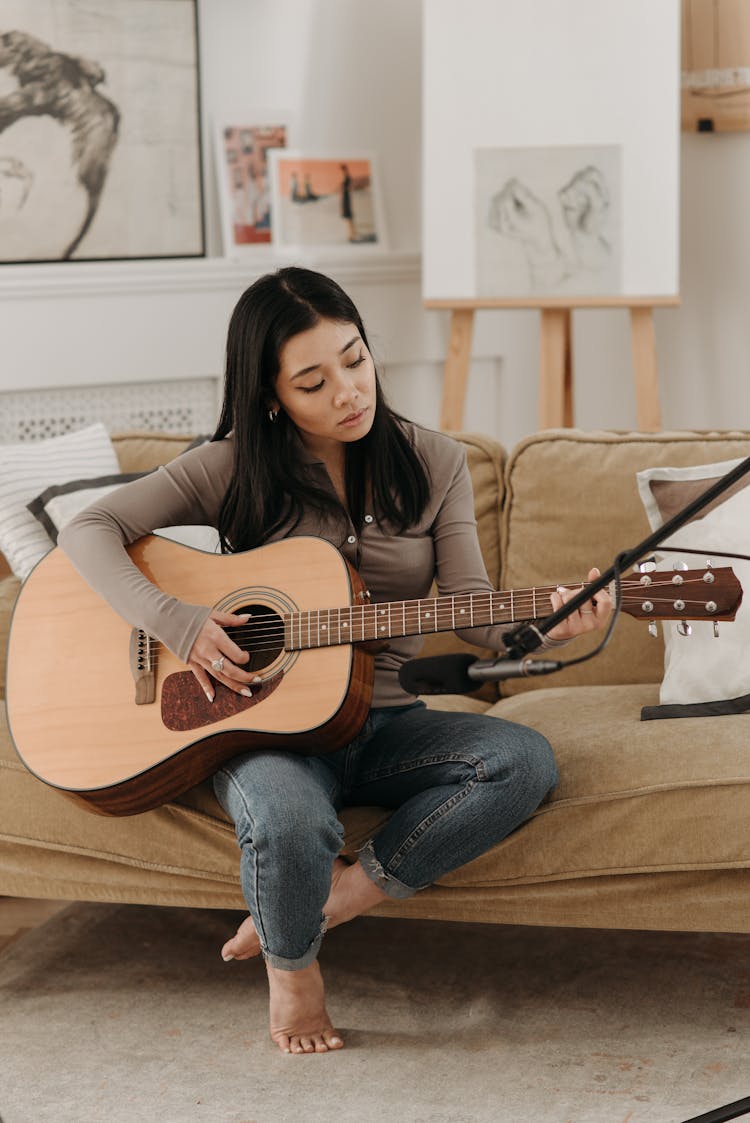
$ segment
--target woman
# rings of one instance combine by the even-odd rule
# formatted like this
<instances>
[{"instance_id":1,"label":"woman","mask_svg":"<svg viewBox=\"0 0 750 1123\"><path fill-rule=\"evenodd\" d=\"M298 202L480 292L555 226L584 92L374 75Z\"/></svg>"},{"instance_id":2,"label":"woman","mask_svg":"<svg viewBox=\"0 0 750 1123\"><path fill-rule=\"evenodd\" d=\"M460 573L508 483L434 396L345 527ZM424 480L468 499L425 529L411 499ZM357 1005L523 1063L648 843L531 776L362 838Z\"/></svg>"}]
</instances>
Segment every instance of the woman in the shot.
<instances>
[{"instance_id":1,"label":"woman","mask_svg":"<svg viewBox=\"0 0 750 1123\"><path fill-rule=\"evenodd\" d=\"M226 629L245 618L179 602L154 587L130 562L123 546L158 526L206 522L218 526L223 550L236 552L293 535L316 535L332 541L360 572L375 602L425 597L435 576L441 594L491 589L477 540L470 480L461 445L446 436L409 423L387 408L359 313L335 281L306 269L288 268L260 279L240 297L229 326L223 411L213 439L151 475L127 485L75 519L59 538L78 568L127 620L148 630L185 660L211 700L214 679L241 693L251 692L258 677L242 667L248 660ZM343 1045L327 1014L317 954L326 928L357 916L389 897L408 897L497 843L526 820L557 781L554 760L546 739L530 729L483 715L432 711L400 688L397 670L419 650L419 637L404 637L376 656L373 706L363 730L351 744L326 755L301 756L279 751L254 751L229 760L213 778L217 798L235 823L241 852L241 880L250 915L221 950L225 961L263 954L269 979L271 1036L284 1053L323 1052ZM347 803L391 807L392 817L349 865L339 858L343 833L336 812ZM555 641L602 626L610 610L606 593L557 626ZM501 647L501 629L485 627L459 633L481 646ZM560 607L565 592L553 595L550 608Z\"/></svg>"}]
</instances>

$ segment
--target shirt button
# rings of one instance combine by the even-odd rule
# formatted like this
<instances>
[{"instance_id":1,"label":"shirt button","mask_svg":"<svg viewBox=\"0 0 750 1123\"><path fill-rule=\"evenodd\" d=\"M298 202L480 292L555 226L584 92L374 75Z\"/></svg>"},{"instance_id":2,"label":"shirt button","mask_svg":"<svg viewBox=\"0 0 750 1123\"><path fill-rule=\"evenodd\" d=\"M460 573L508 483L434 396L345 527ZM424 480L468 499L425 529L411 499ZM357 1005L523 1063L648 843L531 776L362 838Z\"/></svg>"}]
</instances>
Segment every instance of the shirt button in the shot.
<instances>
[{"instance_id":1,"label":"shirt button","mask_svg":"<svg viewBox=\"0 0 750 1123\"><path fill-rule=\"evenodd\" d=\"M350 535L349 537L348 535L347 541L349 544L353 544L356 542L356 538L354 535Z\"/></svg>"},{"instance_id":2,"label":"shirt button","mask_svg":"<svg viewBox=\"0 0 750 1123\"><path fill-rule=\"evenodd\" d=\"M368 514L369 515L365 515L364 521L368 524L373 522L373 516Z\"/></svg>"}]
</instances>

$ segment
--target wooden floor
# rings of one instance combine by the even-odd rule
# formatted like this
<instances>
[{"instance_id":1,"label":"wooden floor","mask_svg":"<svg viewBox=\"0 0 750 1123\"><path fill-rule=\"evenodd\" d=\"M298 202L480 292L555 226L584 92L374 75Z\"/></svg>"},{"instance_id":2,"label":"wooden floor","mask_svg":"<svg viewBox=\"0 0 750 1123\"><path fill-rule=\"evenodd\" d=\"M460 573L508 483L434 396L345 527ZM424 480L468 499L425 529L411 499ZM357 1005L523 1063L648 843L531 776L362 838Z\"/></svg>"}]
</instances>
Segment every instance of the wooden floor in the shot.
<instances>
[{"instance_id":1,"label":"wooden floor","mask_svg":"<svg viewBox=\"0 0 750 1123\"><path fill-rule=\"evenodd\" d=\"M0 897L0 956L18 938L44 922L57 912L69 906L70 901L55 901L20 898Z\"/></svg>"}]
</instances>

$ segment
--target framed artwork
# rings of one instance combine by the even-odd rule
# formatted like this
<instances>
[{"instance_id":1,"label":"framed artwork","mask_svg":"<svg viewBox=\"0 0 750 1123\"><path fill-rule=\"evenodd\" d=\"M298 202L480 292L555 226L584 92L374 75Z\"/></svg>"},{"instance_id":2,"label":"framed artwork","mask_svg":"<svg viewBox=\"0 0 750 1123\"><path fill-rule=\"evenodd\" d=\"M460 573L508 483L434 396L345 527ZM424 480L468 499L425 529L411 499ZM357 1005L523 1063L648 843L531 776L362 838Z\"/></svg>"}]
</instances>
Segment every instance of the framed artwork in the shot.
<instances>
[{"instance_id":1,"label":"framed artwork","mask_svg":"<svg viewBox=\"0 0 750 1123\"><path fill-rule=\"evenodd\" d=\"M321 249L348 246L373 249L385 249L386 237L376 159L374 153L350 152L319 154L290 150L269 152L274 219L273 242L278 245L296 249L311 248Z\"/></svg>"},{"instance_id":2,"label":"framed artwork","mask_svg":"<svg viewBox=\"0 0 750 1123\"><path fill-rule=\"evenodd\" d=\"M34 0L0 0L0 203L0 262L38 262L203 256L205 251L199 102L197 0Z\"/></svg>"},{"instance_id":3,"label":"framed artwork","mask_svg":"<svg viewBox=\"0 0 750 1123\"><path fill-rule=\"evenodd\" d=\"M215 158L221 218L223 250L226 256L241 256L259 245L271 244L273 221L268 150L287 147L289 137L289 113L265 112L251 114L237 114L217 126L215 138Z\"/></svg>"}]
</instances>

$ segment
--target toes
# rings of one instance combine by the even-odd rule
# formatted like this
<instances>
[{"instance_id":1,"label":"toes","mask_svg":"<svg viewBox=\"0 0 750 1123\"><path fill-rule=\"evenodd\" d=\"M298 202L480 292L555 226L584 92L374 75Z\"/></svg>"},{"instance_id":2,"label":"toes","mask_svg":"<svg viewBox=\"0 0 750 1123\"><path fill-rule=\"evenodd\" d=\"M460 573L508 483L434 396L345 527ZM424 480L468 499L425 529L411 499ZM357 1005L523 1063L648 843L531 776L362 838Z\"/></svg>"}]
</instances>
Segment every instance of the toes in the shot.
<instances>
[{"instance_id":1,"label":"toes","mask_svg":"<svg viewBox=\"0 0 750 1123\"><path fill-rule=\"evenodd\" d=\"M323 1039L326 1045L330 1049L339 1049L343 1047L343 1041L335 1031L325 1031L323 1035Z\"/></svg>"}]
</instances>

